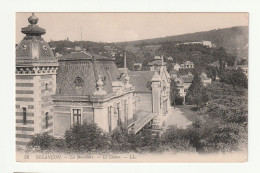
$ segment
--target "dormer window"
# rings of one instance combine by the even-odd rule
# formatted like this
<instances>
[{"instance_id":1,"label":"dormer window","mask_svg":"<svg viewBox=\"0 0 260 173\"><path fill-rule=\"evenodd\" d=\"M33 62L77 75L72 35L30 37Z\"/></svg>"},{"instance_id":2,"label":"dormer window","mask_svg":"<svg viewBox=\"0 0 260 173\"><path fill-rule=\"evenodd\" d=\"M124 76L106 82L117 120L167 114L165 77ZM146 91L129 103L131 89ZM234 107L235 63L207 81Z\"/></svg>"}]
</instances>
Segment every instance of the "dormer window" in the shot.
<instances>
[{"instance_id":1,"label":"dormer window","mask_svg":"<svg viewBox=\"0 0 260 173\"><path fill-rule=\"evenodd\" d=\"M78 77L76 77L76 79L74 81L75 85L78 86L82 86L83 85L83 81L82 78Z\"/></svg>"}]
</instances>

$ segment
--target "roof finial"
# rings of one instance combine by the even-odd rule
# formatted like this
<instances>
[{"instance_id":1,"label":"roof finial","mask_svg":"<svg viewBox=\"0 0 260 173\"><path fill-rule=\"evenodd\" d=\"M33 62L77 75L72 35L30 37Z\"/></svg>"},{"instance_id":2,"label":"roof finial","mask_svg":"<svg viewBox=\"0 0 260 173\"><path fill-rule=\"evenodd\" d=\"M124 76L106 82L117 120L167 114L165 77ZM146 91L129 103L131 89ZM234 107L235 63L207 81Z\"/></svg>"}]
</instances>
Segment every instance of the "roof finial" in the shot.
<instances>
[{"instance_id":1,"label":"roof finial","mask_svg":"<svg viewBox=\"0 0 260 173\"><path fill-rule=\"evenodd\" d=\"M28 20L31 25L33 25L37 24L38 20L38 19L34 14L34 13L31 14L33 15L29 17Z\"/></svg>"},{"instance_id":2,"label":"roof finial","mask_svg":"<svg viewBox=\"0 0 260 173\"><path fill-rule=\"evenodd\" d=\"M97 85L96 92L95 90L94 95L104 95L107 93L105 92L107 91L103 90L103 86L104 84L102 80L100 75L98 75L98 79L99 78L96 84Z\"/></svg>"}]
</instances>

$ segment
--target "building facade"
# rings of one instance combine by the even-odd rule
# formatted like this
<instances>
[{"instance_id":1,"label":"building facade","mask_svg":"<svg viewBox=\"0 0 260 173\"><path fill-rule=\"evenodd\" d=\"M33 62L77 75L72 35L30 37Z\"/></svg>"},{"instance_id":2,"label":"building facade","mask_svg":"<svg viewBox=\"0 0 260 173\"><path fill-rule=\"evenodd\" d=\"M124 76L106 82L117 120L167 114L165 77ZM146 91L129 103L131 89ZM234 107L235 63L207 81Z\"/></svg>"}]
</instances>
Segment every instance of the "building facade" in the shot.
<instances>
[{"instance_id":1,"label":"building facade","mask_svg":"<svg viewBox=\"0 0 260 173\"><path fill-rule=\"evenodd\" d=\"M133 109L134 111L133 94L134 88L129 82L129 77L125 75L121 75L114 62L114 59L92 54L82 51L74 52L68 55L56 58L48 44L43 39L41 35L45 34L45 29L41 28L37 25L38 19L34 14L28 18L30 25L22 29L22 33L27 34L16 48L16 145L26 145L33 135L46 132L57 137L62 137L67 129L68 131L74 124L87 122L95 123L106 132L110 132L122 123L129 125L133 125Z\"/></svg>"},{"instance_id":2,"label":"building facade","mask_svg":"<svg viewBox=\"0 0 260 173\"><path fill-rule=\"evenodd\" d=\"M63 137L65 132L75 125L85 123L94 123L106 132L110 133L118 126L124 124L129 128L129 132L137 133L148 124L160 126L163 125L161 119L170 113L170 77L162 60L160 64L156 64L156 70L148 71L143 75L143 71L129 72L126 70L121 74L114 61L116 59L94 54L84 51L77 51L63 56L55 57L49 45L43 39L41 35L45 34L45 29L40 28L37 24L39 19L33 15L28 18L30 25L22 29L22 33L27 34L16 48L16 144L19 146L27 144L32 136L38 133L47 133L56 137ZM144 77L148 77L143 81Z\"/></svg>"},{"instance_id":3,"label":"building facade","mask_svg":"<svg viewBox=\"0 0 260 173\"><path fill-rule=\"evenodd\" d=\"M157 56L155 56L154 59L154 61L148 63L148 64L150 71L159 71L160 70L162 66L166 66L166 64L163 60L163 57Z\"/></svg>"},{"instance_id":4,"label":"building facade","mask_svg":"<svg viewBox=\"0 0 260 173\"><path fill-rule=\"evenodd\" d=\"M151 121L152 126L156 129L161 128L163 123L167 116L171 114L170 95L170 76L166 68L166 64L161 60L156 60L152 63L150 63L150 71L129 71L128 73L130 78L130 82L135 88L134 92L135 102L135 117L141 121L136 121L144 126L147 122ZM135 125L133 127L136 133ZM141 129L137 126L138 130Z\"/></svg>"},{"instance_id":5,"label":"building facade","mask_svg":"<svg viewBox=\"0 0 260 173\"><path fill-rule=\"evenodd\" d=\"M15 74L16 78L16 145L25 145L34 134L46 132L53 134L53 118L52 95L55 94L56 88L56 74L58 65L58 61L54 56L48 44L43 39L41 35L45 34L45 30L41 28L37 25L38 19L36 16L33 15L27 19L31 23L20 31L26 35L16 48L16 70Z\"/></svg>"},{"instance_id":6,"label":"building facade","mask_svg":"<svg viewBox=\"0 0 260 173\"><path fill-rule=\"evenodd\" d=\"M129 83L129 77L125 75L122 77L113 60L115 59L93 54L86 52L75 52L59 58L59 67L57 71L57 84L56 93L53 97L54 107L54 136L63 136L66 130L69 130L73 125L86 122L89 123L95 123L106 132L110 132L116 128L120 123L124 123L130 126L133 122L133 92L134 88Z\"/></svg>"}]
</instances>

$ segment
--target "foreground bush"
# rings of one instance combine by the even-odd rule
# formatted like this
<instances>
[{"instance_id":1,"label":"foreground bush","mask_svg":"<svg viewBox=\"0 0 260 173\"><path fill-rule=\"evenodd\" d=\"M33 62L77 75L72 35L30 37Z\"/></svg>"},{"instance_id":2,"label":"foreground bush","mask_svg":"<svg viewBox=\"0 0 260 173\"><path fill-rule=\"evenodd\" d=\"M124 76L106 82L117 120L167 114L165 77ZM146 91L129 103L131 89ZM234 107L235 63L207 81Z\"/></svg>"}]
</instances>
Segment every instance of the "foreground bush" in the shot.
<instances>
[{"instance_id":1,"label":"foreground bush","mask_svg":"<svg viewBox=\"0 0 260 173\"><path fill-rule=\"evenodd\" d=\"M131 146L128 141L129 140L129 136L127 126L122 125L120 126L115 128L112 133L111 136L111 140L112 138L111 143L112 141L111 149L115 151L119 151L126 152L130 151L131 147Z\"/></svg>"},{"instance_id":2,"label":"foreground bush","mask_svg":"<svg viewBox=\"0 0 260 173\"><path fill-rule=\"evenodd\" d=\"M28 147L31 148L39 149L44 150L49 150L53 149L57 150L58 149L62 149L66 148L66 145L64 139L57 139L50 135L46 132L45 133L39 134L37 134L33 136L28 144Z\"/></svg>"},{"instance_id":3,"label":"foreground bush","mask_svg":"<svg viewBox=\"0 0 260 173\"><path fill-rule=\"evenodd\" d=\"M196 150L190 142L189 133L189 131L185 129L179 129L175 126L171 126L162 136L162 140L166 148L170 149L176 152L182 152L186 151L188 152L192 152L196 151Z\"/></svg>"},{"instance_id":4,"label":"foreground bush","mask_svg":"<svg viewBox=\"0 0 260 173\"><path fill-rule=\"evenodd\" d=\"M76 125L65 133L65 138L66 144L68 149L70 149L74 151L82 151L101 150L106 150L110 148L111 140L108 134L106 133L95 124L91 123L92 124L85 123L81 125Z\"/></svg>"}]
</instances>

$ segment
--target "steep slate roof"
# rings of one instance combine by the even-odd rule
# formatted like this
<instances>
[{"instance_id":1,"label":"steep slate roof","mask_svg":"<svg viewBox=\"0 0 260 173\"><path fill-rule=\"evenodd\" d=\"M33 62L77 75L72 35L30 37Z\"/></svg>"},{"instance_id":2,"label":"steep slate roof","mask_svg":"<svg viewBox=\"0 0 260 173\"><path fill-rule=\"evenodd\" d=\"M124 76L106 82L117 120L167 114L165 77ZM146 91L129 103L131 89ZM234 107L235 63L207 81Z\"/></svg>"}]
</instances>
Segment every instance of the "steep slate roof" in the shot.
<instances>
[{"instance_id":1,"label":"steep slate roof","mask_svg":"<svg viewBox=\"0 0 260 173\"><path fill-rule=\"evenodd\" d=\"M22 28L21 32L26 35L16 48L16 61L17 65L29 65L35 63L57 63L57 59L54 56L52 51L50 47L44 40L41 36L41 35L45 34L45 29L41 28L37 25L38 19L33 13L28 19L28 20L30 24L26 27Z\"/></svg>"},{"instance_id":2,"label":"steep slate roof","mask_svg":"<svg viewBox=\"0 0 260 173\"><path fill-rule=\"evenodd\" d=\"M57 71L57 80L56 78L57 84L56 95L71 96L86 96L93 95L93 93L96 89L96 83L97 82L99 74L104 84L103 88L108 94L112 92L112 81L116 81L120 78L120 74L113 59L93 54L86 52L76 52L60 57L59 60L59 67ZM77 80L81 83L77 83L75 78L83 80Z\"/></svg>"},{"instance_id":3,"label":"steep slate roof","mask_svg":"<svg viewBox=\"0 0 260 173\"><path fill-rule=\"evenodd\" d=\"M25 36L24 38L19 44L16 48L16 62L19 63L24 63L43 62L57 62L57 60L54 56L52 51L47 43L39 36Z\"/></svg>"},{"instance_id":4,"label":"steep slate roof","mask_svg":"<svg viewBox=\"0 0 260 173\"><path fill-rule=\"evenodd\" d=\"M135 92L151 92L151 80L153 76L154 71L129 71L128 74L130 78L130 84L132 84L135 88Z\"/></svg>"}]
</instances>

